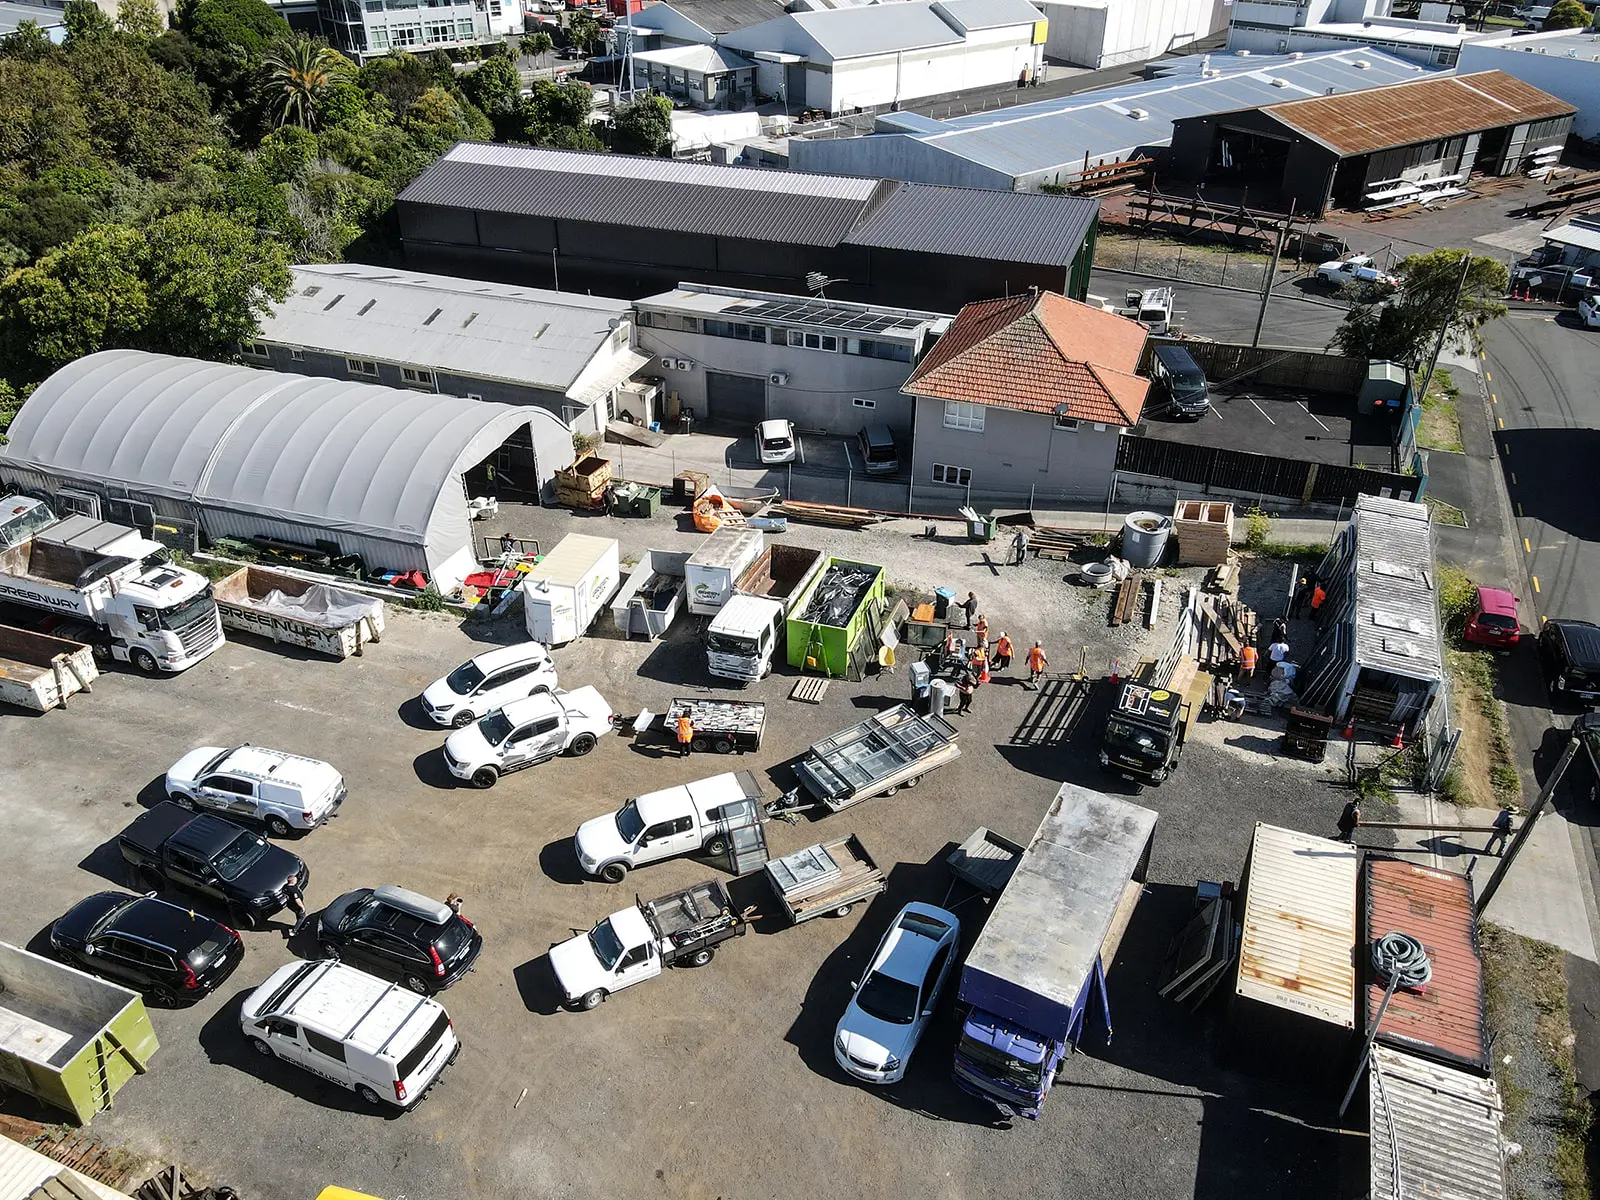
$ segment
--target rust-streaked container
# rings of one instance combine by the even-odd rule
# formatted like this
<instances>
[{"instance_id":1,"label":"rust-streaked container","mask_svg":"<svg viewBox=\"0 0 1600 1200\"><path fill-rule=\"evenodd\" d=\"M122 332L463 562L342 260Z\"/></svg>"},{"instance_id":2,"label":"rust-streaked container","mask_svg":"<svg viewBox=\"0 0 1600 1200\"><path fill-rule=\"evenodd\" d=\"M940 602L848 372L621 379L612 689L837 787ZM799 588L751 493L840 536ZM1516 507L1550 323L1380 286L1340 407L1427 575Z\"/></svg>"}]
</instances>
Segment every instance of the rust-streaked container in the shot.
<instances>
[{"instance_id":1,"label":"rust-streaked container","mask_svg":"<svg viewBox=\"0 0 1600 1200\"><path fill-rule=\"evenodd\" d=\"M1370 1032L1387 986L1372 967L1370 945L1392 930L1408 934L1422 942L1432 965L1432 980L1421 993L1398 989L1383 1016L1377 1040L1408 1052L1487 1075L1491 1065L1485 1006L1485 983L1478 942L1472 883L1466 876L1391 858L1369 857L1366 863L1363 914L1364 951L1360 967L1364 984L1364 1028Z\"/></svg>"}]
</instances>

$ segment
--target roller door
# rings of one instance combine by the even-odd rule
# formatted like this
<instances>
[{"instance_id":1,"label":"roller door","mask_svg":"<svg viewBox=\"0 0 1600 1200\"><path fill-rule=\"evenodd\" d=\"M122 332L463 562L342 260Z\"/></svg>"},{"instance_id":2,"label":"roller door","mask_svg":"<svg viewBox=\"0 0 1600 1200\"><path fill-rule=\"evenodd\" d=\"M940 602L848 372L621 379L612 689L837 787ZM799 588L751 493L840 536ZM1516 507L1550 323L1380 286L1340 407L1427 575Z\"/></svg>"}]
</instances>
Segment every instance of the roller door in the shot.
<instances>
[{"instance_id":1,"label":"roller door","mask_svg":"<svg viewBox=\"0 0 1600 1200\"><path fill-rule=\"evenodd\" d=\"M767 381L765 377L727 374L708 371L706 375L706 399L708 411L703 419L722 424L752 425L766 418L766 391Z\"/></svg>"}]
</instances>

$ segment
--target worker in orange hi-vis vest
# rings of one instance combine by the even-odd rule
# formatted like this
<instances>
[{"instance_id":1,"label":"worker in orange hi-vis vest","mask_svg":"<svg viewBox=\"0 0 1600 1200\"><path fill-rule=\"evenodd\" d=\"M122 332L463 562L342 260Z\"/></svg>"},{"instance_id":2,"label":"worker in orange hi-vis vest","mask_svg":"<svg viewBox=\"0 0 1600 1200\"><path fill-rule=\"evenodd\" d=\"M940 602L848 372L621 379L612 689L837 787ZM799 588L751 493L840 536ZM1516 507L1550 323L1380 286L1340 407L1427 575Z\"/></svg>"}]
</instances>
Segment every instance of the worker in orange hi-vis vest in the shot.
<instances>
[{"instance_id":1,"label":"worker in orange hi-vis vest","mask_svg":"<svg viewBox=\"0 0 1600 1200\"><path fill-rule=\"evenodd\" d=\"M1240 652L1240 677L1247 678L1253 676L1256 671L1258 663L1258 653L1254 645L1245 645Z\"/></svg>"},{"instance_id":2,"label":"worker in orange hi-vis vest","mask_svg":"<svg viewBox=\"0 0 1600 1200\"><path fill-rule=\"evenodd\" d=\"M1006 633L1002 631L996 641L992 658L994 667L999 670L1008 670L1014 651L1013 643Z\"/></svg>"},{"instance_id":3,"label":"worker in orange hi-vis vest","mask_svg":"<svg viewBox=\"0 0 1600 1200\"><path fill-rule=\"evenodd\" d=\"M989 624L984 614L979 614L974 624L973 629L978 647L987 649L989 641Z\"/></svg>"},{"instance_id":4,"label":"worker in orange hi-vis vest","mask_svg":"<svg viewBox=\"0 0 1600 1200\"><path fill-rule=\"evenodd\" d=\"M676 723L676 735L680 756L686 756L690 755L694 728L692 719L686 714L679 717Z\"/></svg>"},{"instance_id":5,"label":"worker in orange hi-vis vest","mask_svg":"<svg viewBox=\"0 0 1600 1200\"><path fill-rule=\"evenodd\" d=\"M1042 648L1041 642L1036 641L1028 652L1027 663L1029 671L1029 685L1036 688L1039 680L1048 666L1048 660Z\"/></svg>"}]
</instances>

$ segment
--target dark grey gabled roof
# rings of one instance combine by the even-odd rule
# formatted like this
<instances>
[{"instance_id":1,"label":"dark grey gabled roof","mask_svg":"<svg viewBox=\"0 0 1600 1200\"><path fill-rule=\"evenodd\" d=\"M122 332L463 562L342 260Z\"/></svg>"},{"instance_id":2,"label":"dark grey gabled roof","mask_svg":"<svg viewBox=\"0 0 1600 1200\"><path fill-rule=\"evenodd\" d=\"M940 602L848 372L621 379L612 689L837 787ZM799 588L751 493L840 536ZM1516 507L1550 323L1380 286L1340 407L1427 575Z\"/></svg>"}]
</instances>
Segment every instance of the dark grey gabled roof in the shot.
<instances>
[{"instance_id":1,"label":"dark grey gabled roof","mask_svg":"<svg viewBox=\"0 0 1600 1200\"><path fill-rule=\"evenodd\" d=\"M1073 262L1099 212L1099 203L1092 198L901 183L881 196L846 241L856 245L1003 261L1068 266Z\"/></svg>"},{"instance_id":2,"label":"dark grey gabled roof","mask_svg":"<svg viewBox=\"0 0 1600 1200\"><path fill-rule=\"evenodd\" d=\"M705 235L833 247L844 240L880 183L876 180L687 163L668 159L537 148L465 143L456 146L401 193L404 201Z\"/></svg>"}]
</instances>

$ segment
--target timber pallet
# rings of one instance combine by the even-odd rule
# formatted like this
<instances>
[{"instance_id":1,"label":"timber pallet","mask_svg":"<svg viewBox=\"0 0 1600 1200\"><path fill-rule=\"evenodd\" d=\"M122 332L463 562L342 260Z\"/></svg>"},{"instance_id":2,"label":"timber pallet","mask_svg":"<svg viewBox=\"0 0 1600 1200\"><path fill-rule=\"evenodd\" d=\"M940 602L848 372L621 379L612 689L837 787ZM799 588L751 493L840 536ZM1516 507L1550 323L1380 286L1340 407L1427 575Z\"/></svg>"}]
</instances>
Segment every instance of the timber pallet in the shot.
<instances>
[{"instance_id":1,"label":"timber pallet","mask_svg":"<svg viewBox=\"0 0 1600 1200\"><path fill-rule=\"evenodd\" d=\"M888 519L887 515L864 509L784 499L773 508L794 520L845 528L859 529Z\"/></svg>"},{"instance_id":2,"label":"timber pallet","mask_svg":"<svg viewBox=\"0 0 1600 1200\"><path fill-rule=\"evenodd\" d=\"M816 705L820 703L828 688L829 679L821 677L801 678L792 688L789 699Z\"/></svg>"},{"instance_id":3,"label":"timber pallet","mask_svg":"<svg viewBox=\"0 0 1600 1200\"><path fill-rule=\"evenodd\" d=\"M1079 531L1047 526L1035 526L1029 532L1029 547L1037 557L1059 560L1068 560L1072 553L1088 545L1096 534L1092 531Z\"/></svg>"},{"instance_id":4,"label":"timber pallet","mask_svg":"<svg viewBox=\"0 0 1600 1200\"><path fill-rule=\"evenodd\" d=\"M1117 589L1109 623L1114 627L1135 620L1137 614L1138 598L1142 590L1141 577L1135 573L1122 580Z\"/></svg>"}]
</instances>

